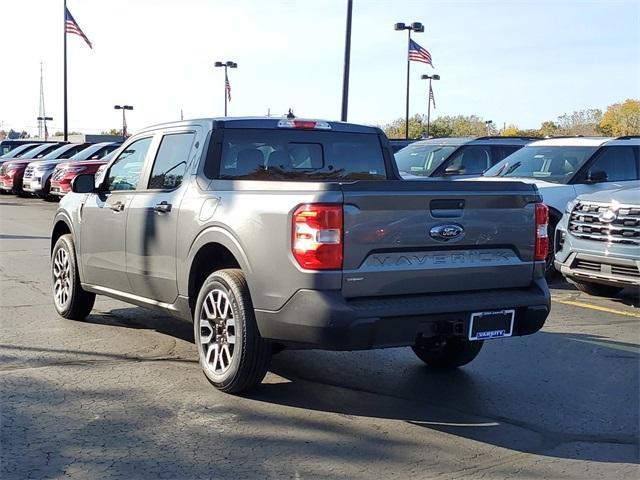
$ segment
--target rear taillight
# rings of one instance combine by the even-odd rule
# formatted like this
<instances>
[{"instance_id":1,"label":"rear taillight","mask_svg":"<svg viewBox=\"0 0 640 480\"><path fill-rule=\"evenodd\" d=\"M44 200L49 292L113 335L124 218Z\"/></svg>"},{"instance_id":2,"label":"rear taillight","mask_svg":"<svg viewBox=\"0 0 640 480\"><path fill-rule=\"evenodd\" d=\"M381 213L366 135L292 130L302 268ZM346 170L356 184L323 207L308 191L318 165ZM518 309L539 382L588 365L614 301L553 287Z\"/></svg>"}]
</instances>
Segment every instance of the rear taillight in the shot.
<instances>
[{"instance_id":1,"label":"rear taillight","mask_svg":"<svg viewBox=\"0 0 640 480\"><path fill-rule=\"evenodd\" d=\"M535 203L535 237L534 260L539 261L545 260L549 252L549 241L548 232L549 212L548 207L542 203Z\"/></svg>"},{"instance_id":2,"label":"rear taillight","mask_svg":"<svg viewBox=\"0 0 640 480\"><path fill-rule=\"evenodd\" d=\"M328 270L341 269L343 261L343 212L342 205L328 204L306 204L300 206L294 211L292 221L292 252L299 265L304 269L317 270Z\"/></svg>"}]
</instances>

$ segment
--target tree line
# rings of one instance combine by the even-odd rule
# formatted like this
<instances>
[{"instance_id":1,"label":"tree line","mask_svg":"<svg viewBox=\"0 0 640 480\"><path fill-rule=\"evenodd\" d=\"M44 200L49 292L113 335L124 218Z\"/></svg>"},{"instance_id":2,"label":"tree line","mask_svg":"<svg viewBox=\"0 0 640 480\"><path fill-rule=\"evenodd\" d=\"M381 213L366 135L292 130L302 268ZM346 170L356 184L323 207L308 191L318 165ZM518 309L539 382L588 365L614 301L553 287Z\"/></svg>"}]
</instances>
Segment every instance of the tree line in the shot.
<instances>
[{"instance_id":1,"label":"tree line","mask_svg":"<svg viewBox=\"0 0 640 480\"><path fill-rule=\"evenodd\" d=\"M491 135L539 137L556 136L611 136L640 135L640 100L628 99L623 102L610 105L604 113L599 109L587 109L561 115L555 121L545 121L536 129L521 129L516 125L510 124L499 130L493 123L487 125L482 117L474 115L466 116L462 115L438 117L431 121L429 132L430 137L476 136ZM426 138L427 126L426 116L417 114L409 119L409 138ZM402 117L382 127L389 138L404 138L405 128L405 121Z\"/></svg>"}]
</instances>

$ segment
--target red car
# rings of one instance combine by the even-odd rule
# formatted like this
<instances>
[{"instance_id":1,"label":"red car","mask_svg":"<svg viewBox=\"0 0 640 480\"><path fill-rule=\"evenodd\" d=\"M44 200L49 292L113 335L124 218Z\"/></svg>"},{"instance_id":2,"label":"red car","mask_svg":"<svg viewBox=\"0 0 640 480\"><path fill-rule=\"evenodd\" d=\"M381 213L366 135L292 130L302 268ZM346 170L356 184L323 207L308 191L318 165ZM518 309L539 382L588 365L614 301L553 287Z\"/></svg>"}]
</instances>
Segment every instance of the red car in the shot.
<instances>
[{"instance_id":1,"label":"red car","mask_svg":"<svg viewBox=\"0 0 640 480\"><path fill-rule=\"evenodd\" d=\"M90 159L77 161L71 161L59 164L54 171L51 178L51 183L50 194L62 197L71 191L71 181L79 174L96 174L100 168L108 163L113 156L113 151L119 147L119 144L111 144L107 150L107 154L98 158L91 157Z\"/></svg>"},{"instance_id":2,"label":"red car","mask_svg":"<svg viewBox=\"0 0 640 480\"><path fill-rule=\"evenodd\" d=\"M62 146L67 145L64 143L49 143L40 145L29 150L24 154L14 159L8 160L0 165L0 189L7 192L18 193L22 192L22 178L27 165L35 160L39 160L48 154Z\"/></svg>"}]
</instances>

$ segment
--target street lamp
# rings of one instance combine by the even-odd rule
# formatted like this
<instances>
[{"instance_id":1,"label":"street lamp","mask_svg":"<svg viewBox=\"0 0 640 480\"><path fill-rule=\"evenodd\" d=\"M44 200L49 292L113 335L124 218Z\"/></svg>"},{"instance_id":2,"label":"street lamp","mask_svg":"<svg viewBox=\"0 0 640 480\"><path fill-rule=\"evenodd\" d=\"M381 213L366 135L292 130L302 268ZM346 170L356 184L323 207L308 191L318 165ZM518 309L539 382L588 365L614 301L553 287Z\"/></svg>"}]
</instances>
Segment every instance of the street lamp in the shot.
<instances>
[{"instance_id":1,"label":"street lamp","mask_svg":"<svg viewBox=\"0 0 640 480\"><path fill-rule=\"evenodd\" d=\"M493 122L492 120L487 120L483 122L485 123L487 130L487 135L490 135L490 129Z\"/></svg>"},{"instance_id":2,"label":"street lamp","mask_svg":"<svg viewBox=\"0 0 640 480\"><path fill-rule=\"evenodd\" d=\"M133 106L127 105L116 105L115 104L114 109L118 110L122 110L122 133L123 143L126 139L127 133L127 127L125 115L125 111L128 110L133 110Z\"/></svg>"},{"instance_id":3,"label":"street lamp","mask_svg":"<svg viewBox=\"0 0 640 480\"><path fill-rule=\"evenodd\" d=\"M429 81L428 107L427 122L427 138L429 138L430 132L430 117L431 95L431 84L432 80L440 80L440 76L438 74L434 74L432 75L423 75L422 74L421 79L425 80L428 79ZM435 102L434 100L434 104L435 106Z\"/></svg>"},{"instance_id":4,"label":"street lamp","mask_svg":"<svg viewBox=\"0 0 640 480\"><path fill-rule=\"evenodd\" d=\"M228 68L237 68L237 63L230 61L223 62L221 61L217 61L214 63L214 67L224 67L225 71L224 97L224 116L227 117L227 104L228 98L230 91L230 86L227 73Z\"/></svg>"},{"instance_id":5,"label":"street lamp","mask_svg":"<svg viewBox=\"0 0 640 480\"><path fill-rule=\"evenodd\" d=\"M47 121L52 121L53 119L52 117L44 116L40 116L36 118L38 119L36 120L44 122L43 123L44 132L45 142L48 138L48 132L46 124Z\"/></svg>"},{"instance_id":6,"label":"street lamp","mask_svg":"<svg viewBox=\"0 0 640 480\"><path fill-rule=\"evenodd\" d=\"M405 138L408 139L409 137L409 89L410 62L408 54L410 46L411 38L411 32L421 33L424 32L424 25L419 22L414 22L407 26L405 23L396 23L393 28L397 31L408 30L407 57L407 67L406 90L405 132Z\"/></svg>"}]
</instances>

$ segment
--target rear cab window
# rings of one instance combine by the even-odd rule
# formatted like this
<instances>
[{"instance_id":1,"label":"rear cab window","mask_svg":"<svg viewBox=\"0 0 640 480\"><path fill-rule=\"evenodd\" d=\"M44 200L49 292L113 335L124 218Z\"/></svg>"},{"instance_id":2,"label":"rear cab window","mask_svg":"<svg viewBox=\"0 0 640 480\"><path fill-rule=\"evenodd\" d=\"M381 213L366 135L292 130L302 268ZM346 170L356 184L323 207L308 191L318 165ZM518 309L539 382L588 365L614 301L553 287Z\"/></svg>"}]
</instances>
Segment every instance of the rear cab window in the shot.
<instances>
[{"instance_id":1,"label":"rear cab window","mask_svg":"<svg viewBox=\"0 0 640 480\"><path fill-rule=\"evenodd\" d=\"M219 158L219 179L252 180L340 181L365 180L384 180L388 178L383 151L378 135L361 133L330 132L262 129L225 129L222 135L222 146Z\"/></svg>"}]
</instances>

